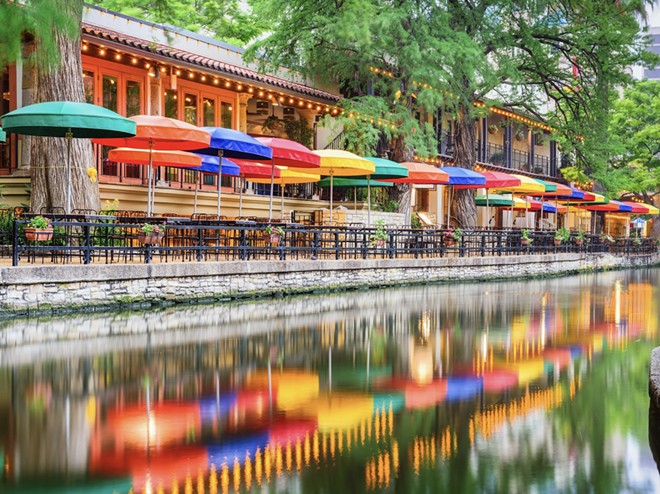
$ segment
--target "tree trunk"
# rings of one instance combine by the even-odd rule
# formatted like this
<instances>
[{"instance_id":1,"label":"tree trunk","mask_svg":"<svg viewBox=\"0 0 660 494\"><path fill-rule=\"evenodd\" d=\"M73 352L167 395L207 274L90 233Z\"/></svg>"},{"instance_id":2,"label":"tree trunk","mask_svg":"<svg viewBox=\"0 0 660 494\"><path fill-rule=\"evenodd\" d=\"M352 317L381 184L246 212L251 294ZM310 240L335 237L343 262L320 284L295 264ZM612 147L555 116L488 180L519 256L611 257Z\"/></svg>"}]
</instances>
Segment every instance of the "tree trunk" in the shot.
<instances>
[{"instance_id":1,"label":"tree trunk","mask_svg":"<svg viewBox=\"0 0 660 494\"><path fill-rule=\"evenodd\" d=\"M472 169L475 162L475 138L474 121L471 116L469 109L461 105L458 111L455 125L454 148L454 166L470 169ZM472 228L476 227L476 206L474 200L473 190L469 189L463 190L454 190L452 195L451 210L451 215L454 223L461 228Z\"/></svg>"},{"instance_id":2,"label":"tree trunk","mask_svg":"<svg viewBox=\"0 0 660 494\"><path fill-rule=\"evenodd\" d=\"M80 35L72 38L61 32L56 32L55 37L60 53L60 60L56 62L46 59L39 49L37 38L35 72L35 102L58 101L84 102L81 56ZM34 137L31 141L31 211L39 212L43 208L66 208L67 172L67 143L65 138L56 138ZM71 209L88 209L99 210L99 195L97 182L91 180L87 173L87 168L95 166L92 144L88 139L73 139L71 147ZM83 5L83 0L50 0L62 11L81 22Z\"/></svg>"},{"instance_id":3,"label":"tree trunk","mask_svg":"<svg viewBox=\"0 0 660 494\"><path fill-rule=\"evenodd\" d=\"M398 202L398 212L404 214L405 224L409 225L412 212L411 209L411 196L412 186L408 184L395 184L389 190L390 197L394 200ZM405 141L403 137L397 137L392 143L392 151L390 157L391 160L399 163L412 161L413 157L413 150L405 146Z\"/></svg>"}]
</instances>

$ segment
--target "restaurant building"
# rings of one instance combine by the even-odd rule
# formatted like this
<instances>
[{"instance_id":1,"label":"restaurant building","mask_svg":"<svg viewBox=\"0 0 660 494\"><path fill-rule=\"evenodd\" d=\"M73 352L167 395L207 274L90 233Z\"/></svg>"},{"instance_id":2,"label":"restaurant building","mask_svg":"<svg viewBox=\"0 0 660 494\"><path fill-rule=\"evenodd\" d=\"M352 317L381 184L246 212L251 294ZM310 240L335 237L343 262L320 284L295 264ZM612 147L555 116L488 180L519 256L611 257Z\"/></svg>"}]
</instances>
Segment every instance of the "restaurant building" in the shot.
<instances>
[{"instance_id":1,"label":"restaurant building","mask_svg":"<svg viewBox=\"0 0 660 494\"><path fill-rule=\"evenodd\" d=\"M232 128L254 135L278 135L287 138L286 127L310 128L310 147L317 149L339 146L341 135L319 123L321 116L338 114L341 95L337 88L321 86L286 68L269 73L259 73L256 59L249 63L243 60L242 49L202 35L167 25L160 25L96 7L85 6L82 25L82 59L86 100L126 116L149 114L177 118L198 126L219 126ZM493 108L489 114L475 122L477 139L477 168L517 172L549 180L557 180L559 163L556 145L550 138L551 128L544 123L498 108ZM198 212L215 212L218 176L173 168L157 169L157 212L193 213L193 190L198 194ZM106 149L98 147L96 164L102 201L118 199L122 210L145 210L147 173L144 166L108 162ZM0 179L4 203L14 206L28 203L29 169L29 136L8 135L6 143L0 145ZM32 76L27 62L20 61L6 69L0 76L2 88L0 115L32 102ZM419 118L435 126L439 157L424 160L439 166L450 163L453 155L453 125L448 113L440 111L433 115L421 114ZM285 211L311 211L328 206L314 199L320 194L322 200L329 194L313 185L290 186L285 188ZM444 215L446 187L425 188L420 185L413 193L413 207L436 218ZM242 215L263 217L268 209L267 186L247 183ZM223 208L228 216L238 216L239 190L243 185L238 179L223 177ZM503 216L498 221L504 225L512 220Z\"/></svg>"}]
</instances>

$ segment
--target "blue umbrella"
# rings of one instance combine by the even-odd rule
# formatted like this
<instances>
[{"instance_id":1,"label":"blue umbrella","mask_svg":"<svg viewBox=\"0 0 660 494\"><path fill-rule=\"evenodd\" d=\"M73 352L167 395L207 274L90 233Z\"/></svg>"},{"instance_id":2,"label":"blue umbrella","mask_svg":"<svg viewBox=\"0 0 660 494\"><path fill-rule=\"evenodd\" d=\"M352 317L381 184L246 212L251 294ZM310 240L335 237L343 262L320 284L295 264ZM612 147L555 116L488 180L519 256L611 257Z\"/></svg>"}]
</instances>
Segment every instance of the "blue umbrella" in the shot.
<instances>
[{"instance_id":1,"label":"blue umbrella","mask_svg":"<svg viewBox=\"0 0 660 494\"><path fill-rule=\"evenodd\" d=\"M199 154L221 157L243 159L257 161L272 160L272 150L252 137L244 133L235 130L218 127L203 127L204 130L210 133L211 137L209 148L194 151ZM217 214L220 215L221 203L221 181L224 165L219 169L218 178L218 191Z\"/></svg>"},{"instance_id":2,"label":"blue umbrella","mask_svg":"<svg viewBox=\"0 0 660 494\"><path fill-rule=\"evenodd\" d=\"M449 175L449 180L448 185L459 185L464 187L462 188L476 188L485 187L486 181L486 177L479 173L465 168L450 166L442 166L442 171ZM448 201L447 216L447 228L450 224L451 194Z\"/></svg>"},{"instance_id":3,"label":"blue umbrella","mask_svg":"<svg viewBox=\"0 0 660 494\"><path fill-rule=\"evenodd\" d=\"M190 168L198 172L204 172L218 175L218 181L220 181L222 175L239 176L240 172L240 167L227 158L222 157L222 170L219 169L219 164L220 156L201 155L202 159L202 163L200 167ZM194 213L197 213L197 204L198 188L196 186L194 200ZM198 175L196 172L196 178Z\"/></svg>"}]
</instances>

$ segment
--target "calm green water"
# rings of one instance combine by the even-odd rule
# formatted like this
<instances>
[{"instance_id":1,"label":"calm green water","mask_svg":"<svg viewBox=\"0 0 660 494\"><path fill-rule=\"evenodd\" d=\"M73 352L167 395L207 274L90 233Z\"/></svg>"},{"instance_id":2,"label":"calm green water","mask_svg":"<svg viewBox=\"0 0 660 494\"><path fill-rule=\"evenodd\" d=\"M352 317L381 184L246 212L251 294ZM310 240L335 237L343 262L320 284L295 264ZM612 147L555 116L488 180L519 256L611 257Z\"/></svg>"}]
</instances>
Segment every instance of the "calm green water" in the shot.
<instances>
[{"instance_id":1,"label":"calm green water","mask_svg":"<svg viewBox=\"0 0 660 494\"><path fill-rule=\"evenodd\" d=\"M0 330L25 344L0 349L0 492L222 492L402 492L576 492L660 492L660 477L649 446L648 364L651 349L658 344L660 270L649 269L530 282L421 287L330 295L239 305L169 309L151 312L3 323ZM83 341L62 340L90 330L100 336Z\"/></svg>"}]
</instances>

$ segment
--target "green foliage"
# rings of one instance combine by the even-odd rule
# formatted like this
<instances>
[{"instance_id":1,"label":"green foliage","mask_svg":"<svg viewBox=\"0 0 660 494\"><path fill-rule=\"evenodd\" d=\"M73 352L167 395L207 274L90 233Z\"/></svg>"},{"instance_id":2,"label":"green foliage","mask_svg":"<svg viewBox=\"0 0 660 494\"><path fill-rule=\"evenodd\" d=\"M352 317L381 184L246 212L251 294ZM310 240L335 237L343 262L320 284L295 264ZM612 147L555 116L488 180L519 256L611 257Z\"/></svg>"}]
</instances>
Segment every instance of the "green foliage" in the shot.
<instances>
[{"instance_id":1,"label":"green foliage","mask_svg":"<svg viewBox=\"0 0 660 494\"><path fill-rule=\"evenodd\" d=\"M260 15L253 10L252 5L258 6L263 0L248 2L236 0L93 0L94 4L132 16L158 23L165 23L195 32L209 35L219 40L242 46L261 35L270 25L270 19Z\"/></svg>"},{"instance_id":2,"label":"green foliage","mask_svg":"<svg viewBox=\"0 0 660 494\"><path fill-rule=\"evenodd\" d=\"M422 228L422 224L421 220L417 214L412 214L411 217L411 227L414 229L420 229Z\"/></svg>"},{"instance_id":3,"label":"green foliage","mask_svg":"<svg viewBox=\"0 0 660 494\"><path fill-rule=\"evenodd\" d=\"M562 243L566 243L570 238L570 232L568 229L561 227L563 228L559 228L555 231L554 238L556 240L562 241L560 242Z\"/></svg>"},{"instance_id":4,"label":"green foliage","mask_svg":"<svg viewBox=\"0 0 660 494\"><path fill-rule=\"evenodd\" d=\"M284 236L285 232L283 228L279 226L271 225L267 225L264 231L268 235L275 235Z\"/></svg>"},{"instance_id":5,"label":"green foliage","mask_svg":"<svg viewBox=\"0 0 660 494\"><path fill-rule=\"evenodd\" d=\"M289 120L285 122L284 129L288 138L310 148L312 147L312 143L314 132L310 126L308 120L304 118Z\"/></svg>"},{"instance_id":6,"label":"green foliage","mask_svg":"<svg viewBox=\"0 0 660 494\"><path fill-rule=\"evenodd\" d=\"M390 238L385 228L385 222L382 218L375 223L376 228L374 232L371 237L371 242L375 244L378 240L382 241L386 241Z\"/></svg>"},{"instance_id":7,"label":"green foliage","mask_svg":"<svg viewBox=\"0 0 660 494\"><path fill-rule=\"evenodd\" d=\"M164 225L156 225L145 223L141 226L140 230L143 234L150 235L160 235L164 233L166 228Z\"/></svg>"},{"instance_id":8,"label":"green foliage","mask_svg":"<svg viewBox=\"0 0 660 494\"><path fill-rule=\"evenodd\" d=\"M51 225L51 220L42 216L38 215L31 218L28 223L28 227L38 229L48 229Z\"/></svg>"},{"instance_id":9,"label":"green foliage","mask_svg":"<svg viewBox=\"0 0 660 494\"><path fill-rule=\"evenodd\" d=\"M71 17L68 10L62 8L62 1L71 2L82 15L82 0L25 0L24 2L0 1L0 47L0 66L5 66L19 59L21 55L22 43L25 37L33 37L39 40L37 46L40 53L39 60L43 60L49 65L55 65L59 60L59 52L55 38L57 31L71 37L79 35L79 18Z\"/></svg>"},{"instance_id":10,"label":"green foliage","mask_svg":"<svg viewBox=\"0 0 660 494\"><path fill-rule=\"evenodd\" d=\"M584 241L586 237L586 233L584 230L580 229L579 229L575 237L578 240Z\"/></svg>"},{"instance_id":11,"label":"green foliage","mask_svg":"<svg viewBox=\"0 0 660 494\"><path fill-rule=\"evenodd\" d=\"M533 242L533 238L529 229L523 229L521 233L522 233L521 238L525 240L526 242L531 243Z\"/></svg>"}]
</instances>

